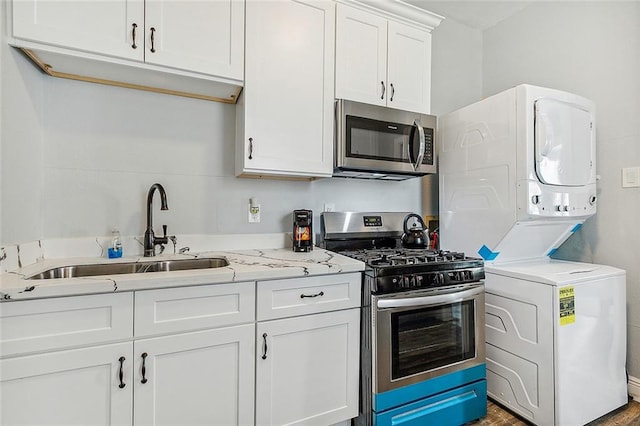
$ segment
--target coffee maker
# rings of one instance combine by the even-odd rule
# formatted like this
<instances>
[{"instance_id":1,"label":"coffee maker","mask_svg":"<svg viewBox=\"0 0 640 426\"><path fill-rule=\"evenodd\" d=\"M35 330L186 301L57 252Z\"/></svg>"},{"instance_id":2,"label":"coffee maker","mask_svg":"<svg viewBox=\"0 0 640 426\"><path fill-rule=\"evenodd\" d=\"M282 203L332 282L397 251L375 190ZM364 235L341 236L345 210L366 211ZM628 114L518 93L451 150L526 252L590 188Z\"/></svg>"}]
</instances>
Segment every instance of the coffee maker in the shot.
<instances>
[{"instance_id":1,"label":"coffee maker","mask_svg":"<svg viewBox=\"0 0 640 426\"><path fill-rule=\"evenodd\" d=\"M313 248L313 231L312 226L313 214L311 210L293 210L293 252L310 252Z\"/></svg>"}]
</instances>

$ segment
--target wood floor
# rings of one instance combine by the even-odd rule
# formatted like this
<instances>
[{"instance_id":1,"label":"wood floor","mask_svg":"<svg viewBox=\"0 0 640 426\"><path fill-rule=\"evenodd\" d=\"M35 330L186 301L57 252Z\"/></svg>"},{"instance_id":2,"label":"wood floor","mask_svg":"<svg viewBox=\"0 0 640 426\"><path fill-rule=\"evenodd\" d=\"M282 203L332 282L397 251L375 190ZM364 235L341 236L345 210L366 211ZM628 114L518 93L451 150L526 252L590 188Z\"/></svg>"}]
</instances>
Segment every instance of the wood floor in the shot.
<instances>
[{"instance_id":1,"label":"wood floor","mask_svg":"<svg viewBox=\"0 0 640 426\"><path fill-rule=\"evenodd\" d=\"M627 405L590 423L586 426L640 426L640 403L631 400ZM509 425L526 426L530 424L524 421L498 405L489 400L487 416L479 421L469 423L465 426L504 426Z\"/></svg>"}]
</instances>

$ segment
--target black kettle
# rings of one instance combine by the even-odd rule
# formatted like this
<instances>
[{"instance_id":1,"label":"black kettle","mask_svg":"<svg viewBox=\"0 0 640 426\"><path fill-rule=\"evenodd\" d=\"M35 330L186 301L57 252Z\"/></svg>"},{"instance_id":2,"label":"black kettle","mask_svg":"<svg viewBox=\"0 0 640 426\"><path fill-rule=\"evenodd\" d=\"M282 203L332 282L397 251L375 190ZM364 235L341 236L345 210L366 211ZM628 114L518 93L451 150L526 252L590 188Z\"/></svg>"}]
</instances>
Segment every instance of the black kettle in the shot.
<instances>
[{"instance_id":1,"label":"black kettle","mask_svg":"<svg viewBox=\"0 0 640 426\"><path fill-rule=\"evenodd\" d=\"M429 248L429 238L427 234L427 230L423 220L419 215L413 213L406 216L403 223L404 233L402 236L401 241L403 247L411 249L425 249ZM421 226L417 227L408 228L408 222L410 218L416 218Z\"/></svg>"}]
</instances>

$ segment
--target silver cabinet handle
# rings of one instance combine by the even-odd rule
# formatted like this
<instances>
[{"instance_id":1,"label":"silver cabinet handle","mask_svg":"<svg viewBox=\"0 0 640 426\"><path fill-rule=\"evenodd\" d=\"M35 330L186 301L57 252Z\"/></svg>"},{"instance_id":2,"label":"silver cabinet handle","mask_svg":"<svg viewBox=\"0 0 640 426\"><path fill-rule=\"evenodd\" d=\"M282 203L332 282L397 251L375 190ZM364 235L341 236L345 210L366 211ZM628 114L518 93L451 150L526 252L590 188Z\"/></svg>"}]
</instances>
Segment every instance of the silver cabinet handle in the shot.
<instances>
[{"instance_id":1,"label":"silver cabinet handle","mask_svg":"<svg viewBox=\"0 0 640 426\"><path fill-rule=\"evenodd\" d=\"M254 158L252 157L253 149L253 138L249 138L249 154L248 159L252 160L250 159Z\"/></svg>"},{"instance_id":2,"label":"silver cabinet handle","mask_svg":"<svg viewBox=\"0 0 640 426\"><path fill-rule=\"evenodd\" d=\"M134 23L132 25L132 43L131 47L134 49L138 48L137 47L136 42L136 31L137 25L138 24Z\"/></svg>"},{"instance_id":3,"label":"silver cabinet handle","mask_svg":"<svg viewBox=\"0 0 640 426\"><path fill-rule=\"evenodd\" d=\"M391 88L391 92L390 101L393 101L393 98L395 93L395 89L393 84L391 82L390 86Z\"/></svg>"},{"instance_id":4,"label":"silver cabinet handle","mask_svg":"<svg viewBox=\"0 0 640 426\"><path fill-rule=\"evenodd\" d=\"M385 81L381 81L382 90L381 95L381 99L384 99L384 97L386 89L384 82Z\"/></svg>"},{"instance_id":5,"label":"silver cabinet handle","mask_svg":"<svg viewBox=\"0 0 640 426\"><path fill-rule=\"evenodd\" d=\"M415 133L414 128L416 129L418 134L419 140L419 148L415 163L412 164L414 171L416 171L421 164L423 159L426 147L424 130L419 119L415 119L413 125L410 135L410 142L409 157L410 161L413 161L411 153L412 153L411 147L413 146L413 141Z\"/></svg>"},{"instance_id":6,"label":"silver cabinet handle","mask_svg":"<svg viewBox=\"0 0 640 426\"><path fill-rule=\"evenodd\" d=\"M155 36L155 31L156 31L154 27L152 27L150 28L151 34L151 47L150 51L153 53L155 53L155 48L154 44L155 40L154 34Z\"/></svg>"}]
</instances>

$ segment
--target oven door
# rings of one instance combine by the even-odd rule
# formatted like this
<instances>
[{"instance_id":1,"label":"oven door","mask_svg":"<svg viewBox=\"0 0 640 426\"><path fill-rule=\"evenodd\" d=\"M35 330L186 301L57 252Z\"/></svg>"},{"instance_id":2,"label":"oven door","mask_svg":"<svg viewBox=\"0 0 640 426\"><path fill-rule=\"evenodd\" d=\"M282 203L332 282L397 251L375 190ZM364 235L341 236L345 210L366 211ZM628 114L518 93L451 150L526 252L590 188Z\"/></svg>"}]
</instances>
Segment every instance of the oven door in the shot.
<instances>
[{"instance_id":1,"label":"oven door","mask_svg":"<svg viewBox=\"0 0 640 426\"><path fill-rule=\"evenodd\" d=\"M373 393L380 393L481 364L485 362L484 317L484 284L479 282L459 286L409 292L372 297L373 369Z\"/></svg>"}]
</instances>

